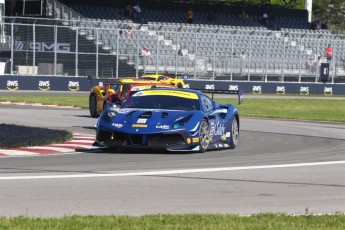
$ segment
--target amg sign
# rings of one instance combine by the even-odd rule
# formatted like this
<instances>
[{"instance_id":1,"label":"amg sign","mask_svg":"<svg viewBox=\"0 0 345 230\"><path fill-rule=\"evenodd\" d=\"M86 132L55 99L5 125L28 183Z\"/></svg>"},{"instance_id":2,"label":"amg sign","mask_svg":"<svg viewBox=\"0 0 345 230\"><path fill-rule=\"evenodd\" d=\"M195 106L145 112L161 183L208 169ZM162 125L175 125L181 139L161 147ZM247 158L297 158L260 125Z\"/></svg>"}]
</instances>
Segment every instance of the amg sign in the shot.
<instances>
[{"instance_id":1,"label":"amg sign","mask_svg":"<svg viewBox=\"0 0 345 230\"><path fill-rule=\"evenodd\" d=\"M70 52L70 44L68 43L56 43L36 42L16 41L15 44L15 48L14 46L15 51L19 51L34 50L38 52L61 52L66 53Z\"/></svg>"}]
</instances>

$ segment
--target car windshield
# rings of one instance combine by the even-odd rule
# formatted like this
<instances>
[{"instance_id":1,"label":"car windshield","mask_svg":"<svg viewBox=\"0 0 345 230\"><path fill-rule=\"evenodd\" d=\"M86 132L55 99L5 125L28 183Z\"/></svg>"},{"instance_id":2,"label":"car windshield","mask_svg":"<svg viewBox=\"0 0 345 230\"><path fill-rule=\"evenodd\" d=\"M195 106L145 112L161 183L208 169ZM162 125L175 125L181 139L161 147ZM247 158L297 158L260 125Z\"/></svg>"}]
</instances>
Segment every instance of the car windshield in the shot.
<instances>
[{"instance_id":1,"label":"car windshield","mask_svg":"<svg viewBox=\"0 0 345 230\"><path fill-rule=\"evenodd\" d=\"M178 96L164 95L152 95L136 96L134 95L128 99L125 103L121 105L121 108L139 108L152 109L175 110L186 110L184 111L200 110L199 101L197 98L177 97Z\"/></svg>"}]
</instances>

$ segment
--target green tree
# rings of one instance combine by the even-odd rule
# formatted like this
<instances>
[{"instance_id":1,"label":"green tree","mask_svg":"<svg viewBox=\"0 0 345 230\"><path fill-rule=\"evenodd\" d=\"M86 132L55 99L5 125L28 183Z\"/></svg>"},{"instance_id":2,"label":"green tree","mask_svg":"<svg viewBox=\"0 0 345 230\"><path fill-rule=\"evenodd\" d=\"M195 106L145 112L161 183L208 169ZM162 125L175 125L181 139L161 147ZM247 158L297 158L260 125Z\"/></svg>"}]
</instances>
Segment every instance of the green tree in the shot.
<instances>
[{"instance_id":1,"label":"green tree","mask_svg":"<svg viewBox=\"0 0 345 230\"><path fill-rule=\"evenodd\" d=\"M331 29L340 29L344 30L345 28L345 4L344 0L314 0L312 5L313 11L313 21L319 21L322 23L327 24L328 28Z\"/></svg>"}]
</instances>

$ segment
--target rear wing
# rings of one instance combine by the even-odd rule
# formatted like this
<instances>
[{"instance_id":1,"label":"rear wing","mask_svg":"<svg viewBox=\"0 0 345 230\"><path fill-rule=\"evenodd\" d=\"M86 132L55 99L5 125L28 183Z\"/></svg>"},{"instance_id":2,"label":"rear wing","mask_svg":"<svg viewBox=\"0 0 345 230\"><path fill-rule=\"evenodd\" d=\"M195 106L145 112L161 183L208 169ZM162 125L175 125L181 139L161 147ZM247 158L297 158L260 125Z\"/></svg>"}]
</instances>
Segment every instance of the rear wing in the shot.
<instances>
[{"instance_id":1,"label":"rear wing","mask_svg":"<svg viewBox=\"0 0 345 230\"><path fill-rule=\"evenodd\" d=\"M238 96L238 103L239 105L243 103L244 97L244 93L243 89L237 90L221 90L205 89L196 89L199 91L205 93L211 94L211 98L214 99L214 94L237 94Z\"/></svg>"}]
</instances>

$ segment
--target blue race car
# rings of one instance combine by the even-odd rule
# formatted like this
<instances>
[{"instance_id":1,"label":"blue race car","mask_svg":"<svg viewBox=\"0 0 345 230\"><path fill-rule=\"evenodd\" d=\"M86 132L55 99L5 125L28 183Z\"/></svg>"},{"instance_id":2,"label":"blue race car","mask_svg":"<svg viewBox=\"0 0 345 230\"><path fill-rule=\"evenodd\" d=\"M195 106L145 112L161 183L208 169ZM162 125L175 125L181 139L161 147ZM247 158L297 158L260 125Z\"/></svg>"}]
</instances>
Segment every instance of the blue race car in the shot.
<instances>
[{"instance_id":1,"label":"blue race car","mask_svg":"<svg viewBox=\"0 0 345 230\"><path fill-rule=\"evenodd\" d=\"M141 91L134 94L119 107L108 106L102 113L96 124L96 140L95 144L106 148L110 148L115 151L119 147L124 147L147 148L172 151L193 151L204 152L211 149L229 148L234 149L238 143L239 139L239 114L237 108L232 104L219 104L203 93L195 90L183 89L153 88Z\"/></svg>"}]
</instances>

